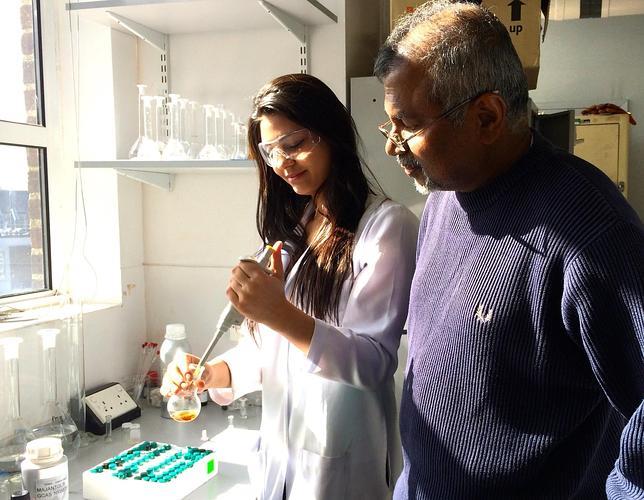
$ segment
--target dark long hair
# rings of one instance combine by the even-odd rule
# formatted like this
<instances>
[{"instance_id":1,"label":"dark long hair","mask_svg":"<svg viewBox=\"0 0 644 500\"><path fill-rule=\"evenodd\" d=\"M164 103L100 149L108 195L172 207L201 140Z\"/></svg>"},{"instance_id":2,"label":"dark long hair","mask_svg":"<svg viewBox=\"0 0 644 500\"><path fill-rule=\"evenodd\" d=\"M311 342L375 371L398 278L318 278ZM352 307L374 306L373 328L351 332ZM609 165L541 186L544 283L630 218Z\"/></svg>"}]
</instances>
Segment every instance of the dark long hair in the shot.
<instances>
[{"instance_id":1,"label":"dark long hair","mask_svg":"<svg viewBox=\"0 0 644 500\"><path fill-rule=\"evenodd\" d=\"M317 78L306 74L292 74L278 77L266 84L254 98L252 115L249 120L248 133L249 148L259 170L259 192L256 216L258 232L263 241L270 244L278 240L284 241L292 255L290 266L305 252L308 246L302 219L312 197L299 195L267 165L259 152L257 144L261 141L260 120L264 115L280 115L320 136L330 149L331 166L329 175L314 197L321 196L325 203L326 219L321 229L322 238L316 238L303 259L294 282L294 300L305 312L321 319L339 322L339 303L343 282L352 274L352 254L356 229L364 212L367 198L373 191L363 171L363 163L357 149L358 137L352 117L330 88Z\"/></svg>"}]
</instances>

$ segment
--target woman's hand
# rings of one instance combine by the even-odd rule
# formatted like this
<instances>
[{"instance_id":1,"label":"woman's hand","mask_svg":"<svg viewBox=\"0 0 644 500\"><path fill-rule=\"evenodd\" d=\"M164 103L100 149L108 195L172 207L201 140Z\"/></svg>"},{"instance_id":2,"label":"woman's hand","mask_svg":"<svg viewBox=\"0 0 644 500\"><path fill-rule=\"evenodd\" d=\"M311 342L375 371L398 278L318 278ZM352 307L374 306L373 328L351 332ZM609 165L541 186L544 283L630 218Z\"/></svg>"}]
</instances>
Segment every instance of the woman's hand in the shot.
<instances>
[{"instance_id":1,"label":"woman's hand","mask_svg":"<svg viewBox=\"0 0 644 500\"><path fill-rule=\"evenodd\" d=\"M285 337L290 342L304 353L308 353L315 326L315 320L304 312L289 302L285 295L284 288L284 273L281 258L282 242L278 242L273 245L275 249L270 268L272 274L268 274L255 262L241 262L233 269L226 295L237 310L247 318L263 324Z\"/></svg>"},{"instance_id":2,"label":"woman's hand","mask_svg":"<svg viewBox=\"0 0 644 500\"><path fill-rule=\"evenodd\" d=\"M282 242L277 242L274 246L274 252L271 259L270 274L265 271L258 263L242 261L233 269L226 294L236 309L247 318L270 326L278 318L288 310L290 306L284 292L284 275L281 257Z\"/></svg>"},{"instance_id":3,"label":"woman's hand","mask_svg":"<svg viewBox=\"0 0 644 500\"><path fill-rule=\"evenodd\" d=\"M162 395L167 397L180 392L191 391L195 389L199 393L209 388L230 387L230 373L227 364L222 361L217 361L213 363L204 363L201 375L196 381L194 372L200 359L192 354L185 354L184 356L174 361L169 364L165 373L160 391Z\"/></svg>"}]
</instances>

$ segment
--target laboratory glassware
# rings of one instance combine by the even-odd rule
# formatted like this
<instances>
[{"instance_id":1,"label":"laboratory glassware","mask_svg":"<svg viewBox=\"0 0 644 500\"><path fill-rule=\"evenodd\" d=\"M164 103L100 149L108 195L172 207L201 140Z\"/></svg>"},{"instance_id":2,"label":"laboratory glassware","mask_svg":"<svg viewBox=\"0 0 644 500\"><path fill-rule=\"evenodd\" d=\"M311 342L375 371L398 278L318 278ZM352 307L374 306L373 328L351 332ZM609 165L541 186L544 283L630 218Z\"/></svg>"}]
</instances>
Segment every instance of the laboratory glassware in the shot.
<instances>
[{"instance_id":1,"label":"laboratory glassware","mask_svg":"<svg viewBox=\"0 0 644 500\"><path fill-rule=\"evenodd\" d=\"M217 143L218 139L218 130L219 126L218 121L219 111L215 106L207 104L203 106L203 118L204 140L204 144L199 153L198 158L204 160L220 160L224 159L219 148Z\"/></svg>"},{"instance_id":2,"label":"laboratory glassware","mask_svg":"<svg viewBox=\"0 0 644 500\"><path fill-rule=\"evenodd\" d=\"M199 133L199 127L198 123L199 115L197 111L198 107L198 103L195 101L189 101L187 110L188 116L187 120L189 127L189 145L188 156L192 159L197 159L203 144L200 140Z\"/></svg>"},{"instance_id":3,"label":"laboratory glassware","mask_svg":"<svg viewBox=\"0 0 644 500\"><path fill-rule=\"evenodd\" d=\"M193 380L198 380L203 372L204 365L215 346L223 335L233 326L241 325L244 319L243 315L236 310L230 301L220 315L216 326L215 333L212 338L201 357L193 373ZM182 390L170 397L167 406L171 417L175 420L184 422L188 422L194 420L200 412L201 404L197 394L196 388L193 387L188 389ZM256 262L262 267L266 269L274 252L274 248L267 244L257 257L248 257L240 259L240 261L247 261ZM172 416L172 412L175 412L177 418Z\"/></svg>"},{"instance_id":4,"label":"laboratory glassware","mask_svg":"<svg viewBox=\"0 0 644 500\"><path fill-rule=\"evenodd\" d=\"M246 125L242 125L241 128L241 135L242 155L243 159L248 159L248 128Z\"/></svg>"},{"instance_id":5,"label":"laboratory glassware","mask_svg":"<svg viewBox=\"0 0 644 500\"><path fill-rule=\"evenodd\" d=\"M0 423L0 472L12 474L20 471L21 462L25 459L26 444L34 439L34 435L21 417L20 412L19 379L19 344L23 342L23 338L17 337L0 338L0 343L4 348L4 356L5 364L8 370L8 397L9 411L7 421Z\"/></svg>"},{"instance_id":6,"label":"laboratory glassware","mask_svg":"<svg viewBox=\"0 0 644 500\"><path fill-rule=\"evenodd\" d=\"M192 390L183 390L176 394L171 396L167 404L167 409L169 414L172 419L180 423L191 422L197 418L201 410L201 402L197 394L196 388Z\"/></svg>"},{"instance_id":7,"label":"laboratory glassware","mask_svg":"<svg viewBox=\"0 0 644 500\"><path fill-rule=\"evenodd\" d=\"M225 129L228 125L228 111L225 109L223 104L218 104L215 110L215 118L217 121L217 149L222 160L228 160L230 157L230 152L227 141L228 139L228 130Z\"/></svg>"},{"instance_id":8,"label":"laboratory glassware","mask_svg":"<svg viewBox=\"0 0 644 500\"><path fill-rule=\"evenodd\" d=\"M169 94L170 100L168 104L169 130L168 140L163 151L162 158L164 160L182 160L187 159L187 153L181 141L180 132L180 108L178 100L180 96L177 94Z\"/></svg>"},{"instance_id":9,"label":"laboratory glassware","mask_svg":"<svg viewBox=\"0 0 644 500\"><path fill-rule=\"evenodd\" d=\"M189 110L189 100L185 98L178 99L179 107L179 136L180 142L183 147L187 157L189 157L190 145L190 137L191 133L190 129Z\"/></svg>"},{"instance_id":10,"label":"laboratory glassware","mask_svg":"<svg viewBox=\"0 0 644 500\"><path fill-rule=\"evenodd\" d=\"M174 361L178 360L179 357L191 352L191 348L186 335L185 326L179 323L166 325L165 336L160 348L160 356L162 372L162 376L164 376L169 364ZM165 418L170 418L169 410L166 404L168 401L165 397L161 407L161 416Z\"/></svg>"},{"instance_id":11,"label":"laboratory glassware","mask_svg":"<svg viewBox=\"0 0 644 500\"><path fill-rule=\"evenodd\" d=\"M40 420L41 424L34 428L33 433L37 438L52 437L60 439L67 456L71 458L76 456L80 443L80 437L78 429L67 410L58 400L56 356L56 341L60 330L56 328L46 328L38 331L42 341L44 398L44 407L43 414Z\"/></svg>"},{"instance_id":12,"label":"laboratory glassware","mask_svg":"<svg viewBox=\"0 0 644 500\"><path fill-rule=\"evenodd\" d=\"M159 160L161 157L158 146L153 134L153 101L156 101L155 96L142 96L143 104L143 138L140 146L138 150L138 155L136 159L141 160Z\"/></svg>"},{"instance_id":13,"label":"laboratory glassware","mask_svg":"<svg viewBox=\"0 0 644 500\"><path fill-rule=\"evenodd\" d=\"M246 159L243 151L243 142L245 139L242 135L242 126L243 126L241 122L233 122L234 140L235 144L234 151L232 155L232 159Z\"/></svg>"},{"instance_id":14,"label":"laboratory glassware","mask_svg":"<svg viewBox=\"0 0 644 500\"><path fill-rule=\"evenodd\" d=\"M139 157L139 150L143 142L143 97L145 93L146 85L140 84L137 85L138 91L138 136L129 151L129 158L131 159Z\"/></svg>"},{"instance_id":15,"label":"laboratory glassware","mask_svg":"<svg viewBox=\"0 0 644 500\"><path fill-rule=\"evenodd\" d=\"M164 96L154 96L154 138L156 142L159 153L162 154L165 147L165 141L164 124L165 120L164 109Z\"/></svg>"}]
</instances>

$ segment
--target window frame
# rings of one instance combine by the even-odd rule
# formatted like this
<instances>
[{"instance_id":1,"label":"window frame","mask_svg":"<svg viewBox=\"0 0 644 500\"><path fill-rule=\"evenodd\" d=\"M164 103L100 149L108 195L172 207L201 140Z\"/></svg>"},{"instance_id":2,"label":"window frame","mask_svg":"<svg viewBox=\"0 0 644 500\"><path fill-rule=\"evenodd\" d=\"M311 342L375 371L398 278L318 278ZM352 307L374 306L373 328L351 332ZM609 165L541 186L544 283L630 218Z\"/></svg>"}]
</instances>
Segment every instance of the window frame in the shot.
<instances>
[{"instance_id":1,"label":"window frame","mask_svg":"<svg viewBox=\"0 0 644 500\"><path fill-rule=\"evenodd\" d=\"M32 6L34 47L34 68L35 74L34 83L36 91L37 107L36 111L38 123L18 122L0 119L0 145L12 146L26 148L35 148L39 150L39 171L41 222L43 255L43 275L44 289L18 293L14 293L0 296L0 306L21 301L50 297L55 294L52 272L52 258L49 197L48 170L50 146L52 139L51 131L48 127L46 108L46 96L47 92L44 63L45 53L43 49L44 28L43 13L40 0L32 0Z\"/></svg>"}]
</instances>

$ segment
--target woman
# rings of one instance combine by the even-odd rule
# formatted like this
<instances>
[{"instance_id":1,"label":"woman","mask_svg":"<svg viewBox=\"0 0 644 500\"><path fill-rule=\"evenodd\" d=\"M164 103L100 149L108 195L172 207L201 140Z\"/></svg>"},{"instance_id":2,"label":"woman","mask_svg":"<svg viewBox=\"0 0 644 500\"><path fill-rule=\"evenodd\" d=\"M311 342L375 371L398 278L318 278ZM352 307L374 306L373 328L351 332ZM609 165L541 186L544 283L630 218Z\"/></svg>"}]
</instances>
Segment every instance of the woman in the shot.
<instances>
[{"instance_id":1,"label":"woman","mask_svg":"<svg viewBox=\"0 0 644 500\"><path fill-rule=\"evenodd\" d=\"M252 480L258 483L258 497L264 499L389 499L400 464L393 382L397 361L397 351L407 312L408 298L415 257L417 218L405 208L373 192L363 172L354 124L346 109L326 85L310 75L296 74L279 77L262 88L254 100L254 110L249 122L249 144L259 169L258 231L264 243L278 242L270 275L254 263L242 262L233 269L226 296L250 322L250 335L244 335L239 345L207 364L198 387L209 389L212 400L225 406L242 395L262 388L261 443ZM197 358L190 356L188 374L179 367L169 369L163 385L174 390L190 381Z\"/></svg>"}]
</instances>

